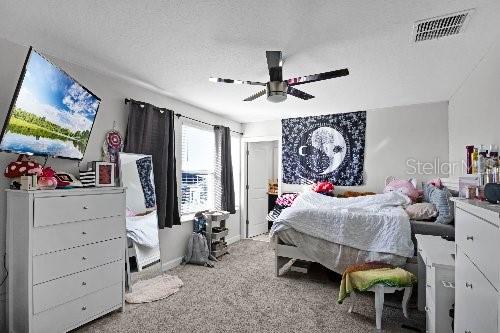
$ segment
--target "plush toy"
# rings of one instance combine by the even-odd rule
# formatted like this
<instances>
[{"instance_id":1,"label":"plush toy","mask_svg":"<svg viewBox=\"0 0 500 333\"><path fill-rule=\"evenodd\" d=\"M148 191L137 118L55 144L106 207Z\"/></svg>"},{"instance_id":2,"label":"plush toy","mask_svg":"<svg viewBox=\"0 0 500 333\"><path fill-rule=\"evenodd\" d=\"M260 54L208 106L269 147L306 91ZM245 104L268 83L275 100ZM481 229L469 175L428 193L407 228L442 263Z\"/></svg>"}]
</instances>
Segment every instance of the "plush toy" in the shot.
<instances>
[{"instance_id":1,"label":"plush toy","mask_svg":"<svg viewBox=\"0 0 500 333\"><path fill-rule=\"evenodd\" d=\"M434 178L436 179L432 179L427 182L428 185L434 185L432 186L439 188L440 190L443 186L440 178Z\"/></svg>"},{"instance_id":2,"label":"plush toy","mask_svg":"<svg viewBox=\"0 0 500 333\"><path fill-rule=\"evenodd\" d=\"M42 175L38 177L38 186L42 189L55 189L58 185L58 181L56 177L55 176L55 172L52 168L48 167L44 167L46 168L43 168Z\"/></svg>"},{"instance_id":3,"label":"plush toy","mask_svg":"<svg viewBox=\"0 0 500 333\"><path fill-rule=\"evenodd\" d=\"M312 186L312 190L315 192L323 194L328 194L332 193L334 189L334 185L331 183L327 181L321 181L316 183Z\"/></svg>"},{"instance_id":4,"label":"plush toy","mask_svg":"<svg viewBox=\"0 0 500 333\"><path fill-rule=\"evenodd\" d=\"M30 161L26 155L19 155L17 160L10 163L6 168L4 172L4 176L8 178L18 178L25 175L41 175L41 165L33 161Z\"/></svg>"},{"instance_id":5,"label":"plush toy","mask_svg":"<svg viewBox=\"0 0 500 333\"><path fill-rule=\"evenodd\" d=\"M417 184L416 179L412 178L408 180L397 179L394 177L390 176L386 178L385 185L386 185L383 192L386 193L393 191L396 191L406 195L415 203L422 194L422 191L417 190L416 185Z\"/></svg>"}]
</instances>

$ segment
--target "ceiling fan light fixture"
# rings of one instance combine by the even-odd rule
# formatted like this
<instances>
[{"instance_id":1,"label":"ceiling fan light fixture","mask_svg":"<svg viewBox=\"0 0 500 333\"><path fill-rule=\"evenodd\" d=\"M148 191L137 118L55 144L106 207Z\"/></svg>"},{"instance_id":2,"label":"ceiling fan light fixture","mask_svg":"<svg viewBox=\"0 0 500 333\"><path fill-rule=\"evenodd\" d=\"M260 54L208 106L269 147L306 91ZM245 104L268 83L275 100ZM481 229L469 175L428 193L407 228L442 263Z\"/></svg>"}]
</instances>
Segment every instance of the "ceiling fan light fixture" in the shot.
<instances>
[{"instance_id":1,"label":"ceiling fan light fixture","mask_svg":"<svg viewBox=\"0 0 500 333\"><path fill-rule=\"evenodd\" d=\"M267 93L267 100L274 103L279 103L285 101L287 98L287 83L284 81L271 81L266 84Z\"/></svg>"},{"instance_id":2,"label":"ceiling fan light fixture","mask_svg":"<svg viewBox=\"0 0 500 333\"><path fill-rule=\"evenodd\" d=\"M265 86L266 88L244 99L245 102L253 101L258 98L267 95L267 100L274 103L279 103L287 100L287 94L303 100L309 100L315 97L293 86L331 79L349 75L349 71L347 68L289 79L283 80L282 73L283 73L282 64L283 66L282 51L266 51L266 55L270 80L266 83L262 82L248 81L210 77L209 81L214 82L240 84L244 84L260 86Z\"/></svg>"}]
</instances>

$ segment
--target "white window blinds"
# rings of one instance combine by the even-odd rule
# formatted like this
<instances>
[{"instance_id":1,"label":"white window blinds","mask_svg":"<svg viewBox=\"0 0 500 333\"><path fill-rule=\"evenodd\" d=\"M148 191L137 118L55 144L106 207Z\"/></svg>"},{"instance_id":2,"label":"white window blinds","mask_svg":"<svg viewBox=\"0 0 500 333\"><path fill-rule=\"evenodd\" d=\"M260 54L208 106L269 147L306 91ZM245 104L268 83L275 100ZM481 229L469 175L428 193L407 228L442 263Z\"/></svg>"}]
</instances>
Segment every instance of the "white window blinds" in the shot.
<instances>
[{"instance_id":1,"label":"white window blinds","mask_svg":"<svg viewBox=\"0 0 500 333\"><path fill-rule=\"evenodd\" d=\"M203 129L198 127L187 125L182 125L182 168L181 191L182 195L181 202L181 214L188 214L207 209L212 209L214 206L214 190L215 138L213 130L209 129Z\"/></svg>"}]
</instances>

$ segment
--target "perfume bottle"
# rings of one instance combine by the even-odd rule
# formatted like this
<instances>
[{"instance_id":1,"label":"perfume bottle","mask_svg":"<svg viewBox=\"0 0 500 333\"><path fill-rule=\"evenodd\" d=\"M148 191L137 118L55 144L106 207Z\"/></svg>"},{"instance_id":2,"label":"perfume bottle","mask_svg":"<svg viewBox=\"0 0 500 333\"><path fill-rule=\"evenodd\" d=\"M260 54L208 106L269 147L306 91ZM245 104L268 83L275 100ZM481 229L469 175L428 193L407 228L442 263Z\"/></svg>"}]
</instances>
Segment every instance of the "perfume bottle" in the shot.
<instances>
[{"instance_id":1,"label":"perfume bottle","mask_svg":"<svg viewBox=\"0 0 500 333\"><path fill-rule=\"evenodd\" d=\"M472 157L472 172L473 174L477 174L478 171L477 164L479 154L478 152L478 148L474 148L473 150Z\"/></svg>"},{"instance_id":2,"label":"perfume bottle","mask_svg":"<svg viewBox=\"0 0 500 333\"><path fill-rule=\"evenodd\" d=\"M466 170L467 174L472 174L473 172L472 159L472 155L474 150L474 146L472 145L467 145L466 148Z\"/></svg>"}]
</instances>

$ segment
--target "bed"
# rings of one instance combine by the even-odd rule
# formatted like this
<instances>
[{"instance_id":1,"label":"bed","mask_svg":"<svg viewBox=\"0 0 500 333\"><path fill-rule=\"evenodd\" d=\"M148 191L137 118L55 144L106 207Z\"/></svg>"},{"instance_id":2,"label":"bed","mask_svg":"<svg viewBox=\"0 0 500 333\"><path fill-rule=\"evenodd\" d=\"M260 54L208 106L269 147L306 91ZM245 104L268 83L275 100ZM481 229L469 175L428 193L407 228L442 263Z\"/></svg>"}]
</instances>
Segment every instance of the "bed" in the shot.
<instances>
[{"instance_id":1,"label":"bed","mask_svg":"<svg viewBox=\"0 0 500 333\"><path fill-rule=\"evenodd\" d=\"M350 265L370 261L381 261L398 266L404 265L414 254L414 248L411 236L411 228L408 216L403 210L402 205L409 203L409 199L405 196L395 192L355 198L334 198L311 192L307 192L302 194L296 199L291 207L283 211L273 224L270 235L275 254L276 275L279 276L282 269L290 260L300 260L319 263L328 268L340 274Z\"/></svg>"}]
</instances>

